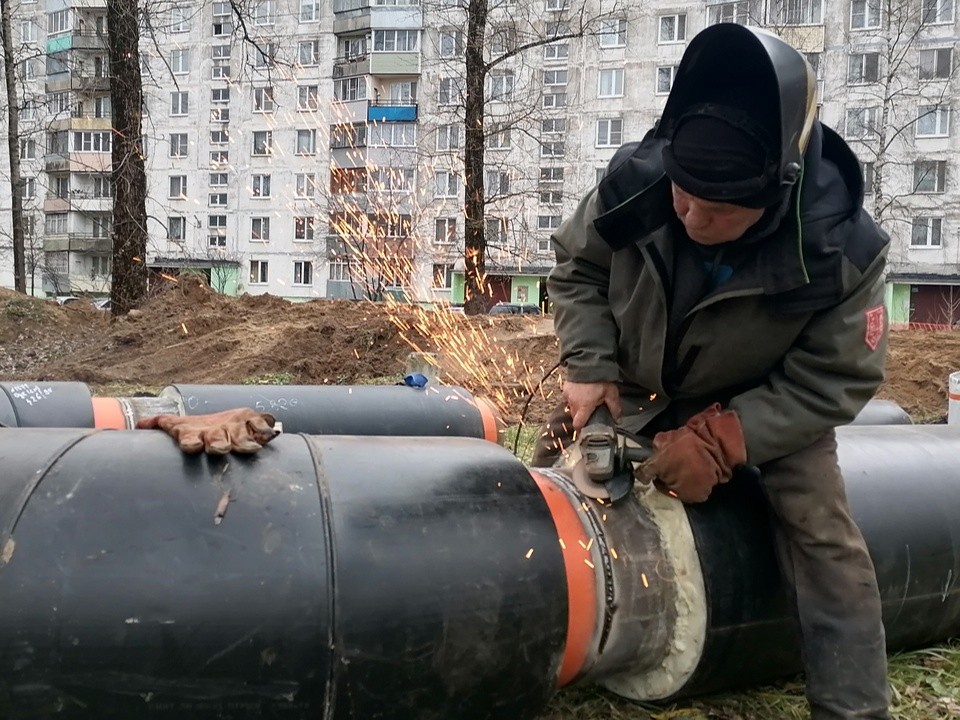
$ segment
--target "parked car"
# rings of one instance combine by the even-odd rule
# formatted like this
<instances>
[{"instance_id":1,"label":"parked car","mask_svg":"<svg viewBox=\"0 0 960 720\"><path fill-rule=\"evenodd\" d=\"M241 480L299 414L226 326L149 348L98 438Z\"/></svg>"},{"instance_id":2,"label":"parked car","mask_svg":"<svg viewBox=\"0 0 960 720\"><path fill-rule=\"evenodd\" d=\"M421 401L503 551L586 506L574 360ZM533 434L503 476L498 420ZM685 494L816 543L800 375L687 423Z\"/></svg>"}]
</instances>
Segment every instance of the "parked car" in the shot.
<instances>
[{"instance_id":1,"label":"parked car","mask_svg":"<svg viewBox=\"0 0 960 720\"><path fill-rule=\"evenodd\" d=\"M64 295L56 296L55 300L59 306L67 305L81 300L82 299L76 296Z\"/></svg>"},{"instance_id":2,"label":"parked car","mask_svg":"<svg viewBox=\"0 0 960 720\"><path fill-rule=\"evenodd\" d=\"M537 305L529 304L505 303L497 303L490 308L487 314L496 315L506 314L515 315L526 314L537 315L542 315L542 311Z\"/></svg>"},{"instance_id":3,"label":"parked car","mask_svg":"<svg viewBox=\"0 0 960 720\"><path fill-rule=\"evenodd\" d=\"M97 309L107 311L111 310L111 300L108 296L104 298L98 298L92 301L93 306Z\"/></svg>"}]
</instances>

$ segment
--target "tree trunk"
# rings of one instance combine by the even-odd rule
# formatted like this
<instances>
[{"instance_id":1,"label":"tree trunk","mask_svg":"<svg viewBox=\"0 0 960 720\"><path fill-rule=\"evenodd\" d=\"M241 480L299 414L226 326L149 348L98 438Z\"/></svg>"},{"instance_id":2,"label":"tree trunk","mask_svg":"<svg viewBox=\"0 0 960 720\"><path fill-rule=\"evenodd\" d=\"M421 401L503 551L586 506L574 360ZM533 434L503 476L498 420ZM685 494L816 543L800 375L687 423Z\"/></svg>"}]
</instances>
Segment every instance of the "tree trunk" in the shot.
<instances>
[{"instance_id":1,"label":"tree trunk","mask_svg":"<svg viewBox=\"0 0 960 720\"><path fill-rule=\"evenodd\" d=\"M146 179L141 130L143 103L142 82L140 70L138 10L137 0L107 0L107 11L109 30L109 44L111 99L113 117L112 176L114 195L112 242L113 247L111 300L112 314L118 316L139 305L146 298L147 286L146 247L147 241L145 201L146 197Z\"/></svg>"},{"instance_id":2,"label":"tree trunk","mask_svg":"<svg viewBox=\"0 0 960 720\"><path fill-rule=\"evenodd\" d=\"M465 198L464 214L465 224L465 295L464 312L469 315L487 312L485 255L486 245L484 221L485 209L484 174L484 114L485 110L484 89L487 69L484 59L484 41L489 9L488 0L470 0L467 9L467 35L465 51L465 108L464 180Z\"/></svg>"},{"instance_id":3,"label":"tree trunk","mask_svg":"<svg viewBox=\"0 0 960 720\"><path fill-rule=\"evenodd\" d=\"M11 194L11 215L15 289L22 294L26 292L25 246L23 220L23 181L20 170L19 125L19 101L17 91L14 54L11 30L11 12L9 0L0 0L0 20L2 36L8 117L8 152Z\"/></svg>"}]
</instances>

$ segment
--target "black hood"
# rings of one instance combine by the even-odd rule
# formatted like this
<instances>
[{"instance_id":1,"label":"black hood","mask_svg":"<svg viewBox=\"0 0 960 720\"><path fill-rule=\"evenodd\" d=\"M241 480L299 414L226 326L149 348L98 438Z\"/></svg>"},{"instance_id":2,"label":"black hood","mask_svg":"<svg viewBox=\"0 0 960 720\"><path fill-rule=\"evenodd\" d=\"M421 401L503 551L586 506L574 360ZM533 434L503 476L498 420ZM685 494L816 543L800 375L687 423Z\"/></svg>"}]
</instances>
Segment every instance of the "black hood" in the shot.
<instances>
[{"instance_id":1,"label":"black hood","mask_svg":"<svg viewBox=\"0 0 960 720\"><path fill-rule=\"evenodd\" d=\"M678 122L693 107L705 103L736 106L753 114L779 142L779 152L771 171L784 191L799 181L805 152L816 115L816 77L811 67L797 50L768 32L731 23L722 23L706 28L692 39L681 60L674 83L655 133L656 138L670 141Z\"/></svg>"}]
</instances>

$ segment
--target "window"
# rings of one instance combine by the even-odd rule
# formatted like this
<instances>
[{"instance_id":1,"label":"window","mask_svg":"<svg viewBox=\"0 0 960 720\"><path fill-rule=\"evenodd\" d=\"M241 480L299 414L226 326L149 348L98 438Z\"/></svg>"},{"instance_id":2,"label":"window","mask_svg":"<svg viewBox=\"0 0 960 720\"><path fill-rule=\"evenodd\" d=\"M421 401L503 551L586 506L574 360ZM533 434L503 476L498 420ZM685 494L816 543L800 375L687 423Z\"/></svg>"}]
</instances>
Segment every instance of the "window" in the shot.
<instances>
[{"instance_id":1,"label":"window","mask_svg":"<svg viewBox=\"0 0 960 720\"><path fill-rule=\"evenodd\" d=\"M390 122L373 125L370 129L370 145L375 146L398 147L415 147L417 140L417 125L413 123L398 123Z\"/></svg>"},{"instance_id":2,"label":"window","mask_svg":"<svg viewBox=\"0 0 960 720\"><path fill-rule=\"evenodd\" d=\"M294 241L311 241L315 239L316 218L312 216L294 216Z\"/></svg>"},{"instance_id":3,"label":"window","mask_svg":"<svg viewBox=\"0 0 960 720\"><path fill-rule=\"evenodd\" d=\"M397 105L412 104L417 101L417 81L400 81L390 83L388 95L392 104Z\"/></svg>"},{"instance_id":4,"label":"window","mask_svg":"<svg viewBox=\"0 0 960 720\"><path fill-rule=\"evenodd\" d=\"M910 247L940 247L942 243L942 218L928 217L917 217L913 219Z\"/></svg>"},{"instance_id":5,"label":"window","mask_svg":"<svg viewBox=\"0 0 960 720\"><path fill-rule=\"evenodd\" d=\"M319 20L320 8L319 0L300 0L300 9L299 16L300 22L313 22Z\"/></svg>"},{"instance_id":6,"label":"window","mask_svg":"<svg viewBox=\"0 0 960 720\"><path fill-rule=\"evenodd\" d=\"M565 107L567 103L567 96L565 92L545 92L542 97L542 107L545 109L555 109Z\"/></svg>"},{"instance_id":7,"label":"window","mask_svg":"<svg viewBox=\"0 0 960 720\"><path fill-rule=\"evenodd\" d=\"M541 157L563 157L565 153L565 146L563 141L553 141L547 142L541 141Z\"/></svg>"},{"instance_id":8,"label":"window","mask_svg":"<svg viewBox=\"0 0 960 720\"><path fill-rule=\"evenodd\" d=\"M412 220L410 215L399 215L393 212L388 213L374 214L368 214L368 224L372 227L376 237L381 238L398 238L405 239L409 237L412 229Z\"/></svg>"},{"instance_id":9,"label":"window","mask_svg":"<svg viewBox=\"0 0 960 720\"><path fill-rule=\"evenodd\" d=\"M273 144L272 131L254 131L253 136L253 140L252 155L257 156L262 156L271 155L273 151Z\"/></svg>"},{"instance_id":10,"label":"window","mask_svg":"<svg viewBox=\"0 0 960 720\"><path fill-rule=\"evenodd\" d=\"M485 192L487 198L493 198L502 197L510 193L510 176L508 172L489 169L485 171Z\"/></svg>"},{"instance_id":11,"label":"window","mask_svg":"<svg viewBox=\"0 0 960 720\"><path fill-rule=\"evenodd\" d=\"M623 94L624 80L624 70L620 68L604 69L599 71L598 97L621 97Z\"/></svg>"},{"instance_id":12,"label":"window","mask_svg":"<svg viewBox=\"0 0 960 720\"><path fill-rule=\"evenodd\" d=\"M224 187L228 186L228 173L209 173L209 185L212 187Z\"/></svg>"},{"instance_id":13,"label":"window","mask_svg":"<svg viewBox=\"0 0 960 720\"><path fill-rule=\"evenodd\" d=\"M608 118L598 120L597 124L596 147L619 147L622 143L622 129L623 121L619 118Z\"/></svg>"},{"instance_id":14,"label":"window","mask_svg":"<svg viewBox=\"0 0 960 720\"><path fill-rule=\"evenodd\" d=\"M919 80L947 79L951 77L952 71L952 48L939 48L941 49L923 50L919 51Z\"/></svg>"},{"instance_id":15,"label":"window","mask_svg":"<svg viewBox=\"0 0 960 720\"><path fill-rule=\"evenodd\" d=\"M569 45L566 43L552 43L544 46L544 60L548 62L557 62L567 60L569 55Z\"/></svg>"},{"instance_id":16,"label":"window","mask_svg":"<svg viewBox=\"0 0 960 720\"><path fill-rule=\"evenodd\" d=\"M456 173L449 171L435 171L435 197L440 198L455 198L459 196L460 186L460 178Z\"/></svg>"},{"instance_id":17,"label":"window","mask_svg":"<svg viewBox=\"0 0 960 720\"><path fill-rule=\"evenodd\" d=\"M708 0L707 11L707 24L710 25L726 22L730 23L747 24L750 20L757 21L760 19L755 15L751 18L751 4L750 0L742 0L731 2L710 3Z\"/></svg>"},{"instance_id":18,"label":"window","mask_svg":"<svg viewBox=\"0 0 960 720\"><path fill-rule=\"evenodd\" d=\"M449 263L442 264L433 264L432 280L432 287L436 289L451 289L453 285L453 279L454 265Z\"/></svg>"},{"instance_id":19,"label":"window","mask_svg":"<svg viewBox=\"0 0 960 720\"><path fill-rule=\"evenodd\" d=\"M254 6L254 24L258 26L266 26L273 25L275 20L276 10L275 0L262 0Z\"/></svg>"},{"instance_id":20,"label":"window","mask_svg":"<svg viewBox=\"0 0 960 720\"><path fill-rule=\"evenodd\" d=\"M686 28L686 14L661 15L658 20L658 43L661 44L682 42L685 40Z\"/></svg>"},{"instance_id":21,"label":"window","mask_svg":"<svg viewBox=\"0 0 960 720\"><path fill-rule=\"evenodd\" d=\"M438 96L438 103L441 105L449 105L458 103L461 96L461 91L460 84L457 78L448 77L440 78Z\"/></svg>"},{"instance_id":22,"label":"window","mask_svg":"<svg viewBox=\"0 0 960 720\"><path fill-rule=\"evenodd\" d=\"M655 95L665 95L670 93L676 74L677 66L661 66L656 68L656 82Z\"/></svg>"},{"instance_id":23,"label":"window","mask_svg":"<svg viewBox=\"0 0 960 720\"><path fill-rule=\"evenodd\" d=\"M297 286L311 286L313 283L313 263L310 261L294 261L294 273L293 284Z\"/></svg>"},{"instance_id":24,"label":"window","mask_svg":"<svg viewBox=\"0 0 960 720\"><path fill-rule=\"evenodd\" d=\"M558 183L562 184L564 179L564 168L560 167L541 167L539 179L540 184L554 184Z\"/></svg>"},{"instance_id":25,"label":"window","mask_svg":"<svg viewBox=\"0 0 960 720\"><path fill-rule=\"evenodd\" d=\"M461 134L462 126L458 125L440 125L437 130L437 150L441 151L446 150L454 150L461 148Z\"/></svg>"},{"instance_id":26,"label":"window","mask_svg":"<svg viewBox=\"0 0 960 720\"><path fill-rule=\"evenodd\" d=\"M879 53L857 53L849 55L848 64L848 74L847 81L850 85L874 83L878 82L879 78L879 65L880 57Z\"/></svg>"},{"instance_id":27,"label":"window","mask_svg":"<svg viewBox=\"0 0 960 720\"><path fill-rule=\"evenodd\" d=\"M23 20L21 23L21 41L24 43L34 43L37 41L38 37L39 26L33 20Z\"/></svg>"},{"instance_id":28,"label":"window","mask_svg":"<svg viewBox=\"0 0 960 720\"><path fill-rule=\"evenodd\" d=\"M69 10L65 9L52 12L48 14L48 34L53 35L67 32L71 29L70 24Z\"/></svg>"},{"instance_id":29,"label":"window","mask_svg":"<svg viewBox=\"0 0 960 720\"><path fill-rule=\"evenodd\" d=\"M543 77L543 83L545 87L551 87L566 86L568 82L568 71L564 69L562 70L544 70Z\"/></svg>"},{"instance_id":30,"label":"window","mask_svg":"<svg viewBox=\"0 0 960 720\"><path fill-rule=\"evenodd\" d=\"M211 93L211 104L228 104L230 101L230 87L220 87L218 88L212 88Z\"/></svg>"},{"instance_id":31,"label":"window","mask_svg":"<svg viewBox=\"0 0 960 720\"><path fill-rule=\"evenodd\" d=\"M373 30L373 52L416 52L418 49L418 44L419 30Z\"/></svg>"},{"instance_id":32,"label":"window","mask_svg":"<svg viewBox=\"0 0 960 720\"><path fill-rule=\"evenodd\" d=\"M356 194L361 194L367 192L368 178L368 171L366 167L352 168L341 168L333 167L330 171L330 192L335 195Z\"/></svg>"},{"instance_id":33,"label":"window","mask_svg":"<svg viewBox=\"0 0 960 720\"><path fill-rule=\"evenodd\" d=\"M457 218L450 217L446 218L437 218L435 225L435 237L434 241L436 245L452 245L456 243L457 239Z\"/></svg>"},{"instance_id":34,"label":"window","mask_svg":"<svg viewBox=\"0 0 960 720\"><path fill-rule=\"evenodd\" d=\"M209 206L214 207L227 207L227 193L210 193L208 196L208 202Z\"/></svg>"},{"instance_id":35,"label":"window","mask_svg":"<svg viewBox=\"0 0 960 720\"><path fill-rule=\"evenodd\" d=\"M542 215L538 217L538 230L543 231L552 231L558 229L561 224L561 216L557 215Z\"/></svg>"},{"instance_id":36,"label":"window","mask_svg":"<svg viewBox=\"0 0 960 720\"><path fill-rule=\"evenodd\" d=\"M112 144L112 133L109 131L96 132L84 131L82 132L73 132L74 142L73 150L79 152L88 152L107 153L111 152Z\"/></svg>"},{"instance_id":37,"label":"window","mask_svg":"<svg viewBox=\"0 0 960 720\"><path fill-rule=\"evenodd\" d=\"M954 0L922 0L923 23L948 23L953 21L954 13Z\"/></svg>"},{"instance_id":38,"label":"window","mask_svg":"<svg viewBox=\"0 0 960 720\"><path fill-rule=\"evenodd\" d=\"M621 47L626 46L626 20L622 18L615 18L601 20L599 28L599 45L604 48Z\"/></svg>"},{"instance_id":39,"label":"window","mask_svg":"<svg viewBox=\"0 0 960 720\"><path fill-rule=\"evenodd\" d=\"M513 51L518 47L518 41L517 28L512 22L491 24L487 42L488 53L491 58L496 58Z\"/></svg>"},{"instance_id":40,"label":"window","mask_svg":"<svg viewBox=\"0 0 960 720\"><path fill-rule=\"evenodd\" d=\"M846 115L845 134L847 138L854 139L861 139L874 136L877 131L878 107L870 107L868 108L848 108Z\"/></svg>"},{"instance_id":41,"label":"window","mask_svg":"<svg viewBox=\"0 0 960 720\"><path fill-rule=\"evenodd\" d=\"M316 177L314 173L297 173L295 177L295 196L298 198L314 198L316 194Z\"/></svg>"},{"instance_id":42,"label":"window","mask_svg":"<svg viewBox=\"0 0 960 720\"><path fill-rule=\"evenodd\" d=\"M851 0L851 14L850 27L855 30L859 29L876 28L880 26L881 4L880 0Z\"/></svg>"},{"instance_id":43,"label":"window","mask_svg":"<svg viewBox=\"0 0 960 720\"><path fill-rule=\"evenodd\" d=\"M92 236L95 238L105 239L110 237L112 229L112 217L109 215L96 215L91 218L92 224Z\"/></svg>"},{"instance_id":44,"label":"window","mask_svg":"<svg viewBox=\"0 0 960 720\"><path fill-rule=\"evenodd\" d=\"M229 144L229 131L225 130L214 130L210 132L210 145L225 145Z\"/></svg>"},{"instance_id":45,"label":"window","mask_svg":"<svg viewBox=\"0 0 960 720\"><path fill-rule=\"evenodd\" d=\"M21 197L24 199L33 199L36 195L36 178L22 178L22 186Z\"/></svg>"},{"instance_id":46,"label":"window","mask_svg":"<svg viewBox=\"0 0 960 720\"><path fill-rule=\"evenodd\" d=\"M415 185L415 172L414 168L392 167L373 167L370 172L370 181L374 190L387 193L400 192L413 192Z\"/></svg>"},{"instance_id":47,"label":"window","mask_svg":"<svg viewBox=\"0 0 960 720\"><path fill-rule=\"evenodd\" d=\"M512 133L510 127L505 127L503 123L492 123L490 129L485 138L486 148L490 150L502 150L509 149L512 145Z\"/></svg>"},{"instance_id":48,"label":"window","mask_svg":"<svg viewBox=\"0 0 960 720\"><path fill-rule=\"evenodd\" d=\"M318 89L318 85L297 86L297 109L301 111L314 111L319 108Z\"/></svg>"},{"instance_id":49,"label":"window","mask_svg":"<svg viewBox=\"0 0 960 720\"><path fill-rule=\"evenodd\" d=\"M272 86L265 86L263 87L254 88L254 98L253 111L257 113L270 113L274 112L275 106Z\"/></svg>"},{"instance_id":50,"label":"window","mask_svg":"<svg viewBox=\"0 0 960 720\"><path fill-rule=\"evenodd\" d=\"M227 215L208 215L208 229L211 231L225 231L227 226Z\"/></svg>"},{"instance_id":51,"label":"window","mask_svg":"<svg viewBox=\"0 0 960 720\"><path fill-rule=\"evenodd\" d=\"M490 89L490 99L494 101L500 101L507 102L513 100L513 95L515 80L514 72L509 70L493 70L490 75L489 85Z\"/></svg>"},{"instance_id":52,"label":"window","mask_svg":"<svg viewBox=\"0 0 960 720\"><path fill-rule=\"evenodd\" d=\"M340 37L338 44L338 51L339 57L347 60L358 59L367 55L367 38L364 36Z\"/></svg>"},{"instance_id":53,"label":"window","mask_svg":"<svg viewBox=\"0 0 960 720\"><path fill-rule=\"evenodd\" d=\"M869 195L873 194L873 189L875 177L874 172L874 162L862 162L861 166L864 179L864 191L865 195Z\"/></svg>"},{"instance_id":54,"label":"window","mask_svg":"<svg viewBox=\"0 0 960 720\"><path fill-rule=\"evenodd\" d=\"M334 258L329 260L328 271L328 280L336 282L350 281L350 274L348 261L343 259Z\"/></svg>"},{"instance_id":55,"label":"window","mask_svg":"<svg viewBox=\"0 0 960 720\"><path fill-rule=\"evenodd\" d=\"M775 4L771 9L771 13L775 16L776 23L783 25L800 25L821 24L823 20L823 0L774 0Z\"/></svg>"},{"instance_id":56,"label":"window","mask_svg":"<svg viewBox=\"0 0 960 720\"><path fill-rule=\"evenodd\" d=\"M37 144L35 140L31 139L20 139L20 153L21 159L28 160L36 158L36 152Z\"/></svg>"},{"instance_id":57,"label":"window","mask_svg":"<svg viewBox=\"0 0 960 720\"><path fill-rule=\"evenodd\" d=\"M53 182L53 193L56 198L65 199L69 197L70 193L70 185L69 176L57 176L52 178Z\"/></svg>"},{"instance_id":58,"label":"window","mask_svg":"<svg viewBox=\"0 0 960 720\"><path fill-rule=\"evenodd\" d=\"M188 92L184 91L180 92L171 92L171 110L170 114L173 116L183 116L188 114L189 105L188 102Z\"/></svg>"},{"instance_id":59,"label":"window","mask_svg":"<svg viewBox=\"0 0 960 720\"><path fill-rule=\"evenodd\" d=\"M555 38L561 36L565 36L571 34L571 29L569 23L564 22L548 21L545 25L545 33L547 38Z\"/></svg>"},{"instance_id":60,"label":"window","mask_svg":"<svg viewBox=\"0 0 960 720\"><path fill-rule=\"evenodd\" d=\"M93 196L96 198L108 198L113 196L112 187L112 182L110 176L94 176L94 183Z\"/></svg>"},{"instance_id":61,"label":"window","mask_svg":"<svg viewBox=\"0 0 960 720\"><path fill-rule=\"evenodd\" d=\"M562 190L547 190L541 189L539 192L539 203L546 205L557 205L562 204L563 196Z\"/></svg>"},{"instance_id":62,"label":"window","mask_svg":"<svg viewBox=\"0 0 960 720\"><path fill-rule=\"evenodd\" d=\"M171 10L169 30L172 33L181 33L188 32L190 28L190 20L188 8L173 7Z\"/></svg>"},{"instance_id":63,"label":"window","mask_svg":"<svg viewBox=\"0 0 960 720\"><path fill-rule=\"evenodd\" d=\"M441 58L452 58L461 56L463 52L463 35L461 31L450 29L440 30L439 36L438 49L438 56Z\"/></svg>"},{"instance_id":64,"label":"window","mask_svg":"<svg viewBox=\"0 0 960 720\"><path fill-rule=\"evenodd\" d=\"M258 42L257 46L252 48L254 67L261 69L270 68L274 67L276 63L277 51L277 45L273 42Z\"/></svg>"},{"instance_id":65,"label":"window","mask_svg":"<svg viewBox=\"0 0 960 720\"><path fill-rule=\"evenodd\" d=\"M268 174L255 174L251 176L251 196L254 198L269 198L271 195L271 176Z\"/></svg>"},{"instance_id":66,"label":"window","mask_svg":"<svg viewBox=\"0 0 960 720\"><path fill-rule=\"evenodd\" d=\"M300 66L317 66L319 57L319 40L310 40L306 41L302 41L298 43L297 61Z\"/></svg>"},{"instance_id":67,"label":"window","mask_svg":"<svg viewBox=\"0 0 960 720\"><path fill-rule=\"evenodd\" d=\"M93 278L100 277L108 277L111 272L111 257L103 255L95 255L90 257L91 263L91 275Z\"/></svg>"},{"instance_id":68,"label":"window","mask_svg":"<svg viewBox=\"0 0 960 720\"><path fill-rule=\"evenodd\" d=\"M211 123L228 123L230 119L230 110L227 108L212 107L210 111L210 119Z\"/></svg>"},{"instance_id":69,"label":"window","mask_svg":"<svg viewBox=\"0 0 960 720\"><path fill-rule=\"evenodd\" d=\"M210 163L213 165L224 165L229 163L229 150L214 150L210 152Z\"/></svg>"},{"instance_id":70,"label":"window","mask_svg":"<svg viewBox=\"0 0 960 720\"><path fill-rule=\"evenodd\" d=\"M938 160L919 160L914 163L914 192L921 193L943 193L945 190L946 161Z\"/></svg>"},{"instance_id":71,"label":"window","mask_svg":"<svg viewBox=\"0 0 960 720\"><path fill-rule=\"evenodd\" d=\"M351 77L334 81L334 95L336 100L349 102L351 101L366 99L367 95L367 87L365 77Z\"/></svg>"},{"instance_id":72,"label":"window","mask_svg":"<svg viewBox=\"0 0 960 720\"><path fill-rule=\"evenodd\" d=\"M565 118L548 118L541 121L541 133L545 135L552 134L562 134L566 132L566 122Z\"/></svg>"},{"instance_id":73,"label":"window","mask_svg":"<svg viewBox=\"0 0 960 720\"><path fill-rule=\"evenodd\" d=\"M268 281L268 262L264 260L250 260L249 284L266 284Z\"/></svg>"},{"instance_id":74,"label":"window","mask_svg":"<svg viewBox=\"0 0 960 720\"><path fill-rule=\"evenodd\" d=\"M270 240L270 217L251 217L251 241L256 241L265 242Z\"/></svg>"},{"instance_id":75,"label":"window","mask_svg":"<svg viewBox=\"0 0 960 720\"><path fill-rule=\"evenodd\" d=\"M67 213L48 213L45 217L45 233L54 235L67 233Z\"/></svg>"},{"instance_id":76,"label":"window","mask_svg":"<svg viewBox=\"0 0 960 720\"><path fill-rule=\"evenodd\" d=\"M186 237L186 219L182 216L169 216L167 220L167 240L183 241Z\"/></svg>"},{"instance_id":77,"label":"window","mask_svg":"<svg viewBox=\"0 0 960 720\"><path fill-rule=\"evenodd\" d=\"M918 110L918 116L916 132L916 137L948 137L950 133L950 107L930 105L931 106L920 106Z\"/></svg>"},{"instance_id":78,"label":"window","mask_svg":"<svg viewBox=\"0 0 960 720\"><path fill-rule=\"evenodd\" d=\"M229 2L213 2L213 14L212 35L216 37L230 35L233 29L233 19L231 6Z\"/></svg>"},{"instance_id":79,"label":"window","mask_svg":"<svg viewBox=\"0 0 960 720\"><path fill-rule=\"evenodd\" d=\"M189 50L180 48L171 51L170 60L171 71L175 75L186 74L189 72L190 60Z\"/></svg>"},{"instance_id":80,"label":"window","mask_svg":"<svg viewBox=\"0 0 960 720\"><path fill-rule=\"evenodd\" d=\"M567 9L568 5L568 0L545 0L545 9L548 11L555 11L559 12Z\"/></svg>"},{"instance_id":81,"label":"window","mask_svg":"<svg viewBox=\"0 0 960 720\"><path fill-rule=\"evenodd\" d=\"M175 175L169 177L169 193L168 197L171 199L186 199L187 195L187 177L184 175Z\"/></svg>"},{"instance_id":82,"label":"window","mask_svg":"<svg viewBox=\"0 0 960 720\"><path fill-rule=\"evenodd\" d=\"M295 155L312 155L316 154L317 145L316 138L316 129L297 129Z\"/></svg>"},{"instance_id":83,"label":"window","mask_svg":"<svg viewBox=\"0 0 960 720\"><path fill-rule=\"evenodd\" d=\"M509 222L507 218L501 217L487 217L485 220L485 238L488 243L492 245L505 245L507 241Z\"/></svg>"}]
</instances>

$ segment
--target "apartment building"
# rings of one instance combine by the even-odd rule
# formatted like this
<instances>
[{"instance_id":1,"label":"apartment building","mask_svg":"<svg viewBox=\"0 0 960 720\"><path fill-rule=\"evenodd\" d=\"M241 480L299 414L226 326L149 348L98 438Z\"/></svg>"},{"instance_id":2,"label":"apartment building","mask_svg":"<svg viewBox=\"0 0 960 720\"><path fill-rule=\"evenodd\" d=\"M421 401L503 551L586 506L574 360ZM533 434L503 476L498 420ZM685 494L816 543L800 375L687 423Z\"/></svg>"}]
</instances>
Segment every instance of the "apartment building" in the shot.
<instances>
[{"instance_id":1,"label":"apartment building","mask_svg":"<svg viewBox=\"0 0 960 720\"><path fill-rule=\"evenodd\" d=\"M176 3L151 10L141 41L147 116L144 125L148 171L149 263L157 272L199 271L223 292L269 293L295 298L396 295L418 301L463 300L463 109L466 12L459 0L263 0L238 19L227 2ZM887 302L894 322L952 322L960 309L960 220L957 144L951 105L957 82L957 24L954 0L923 0L902 6L871 0L763 0L629 3L593 0L505 0L491 3L484 57L493 63L486 78L485 159L487 270L493 298L527 303L545 301L544 278L552 263L549 235L593 185L620 144L642 137L659 116L687 41L708 23L751 23L780 34L806 54L820 78L821 119L849 140L863 162L867 185L866 204L893 237ZM20 5L22 39L45 51L39 66L21 73L41 101L23 108L37 130L23 135L37 209L33 239L46 291L97 292L109 274L109 103L102 0L42 0Z\"/></svg>"}]
</instances>

